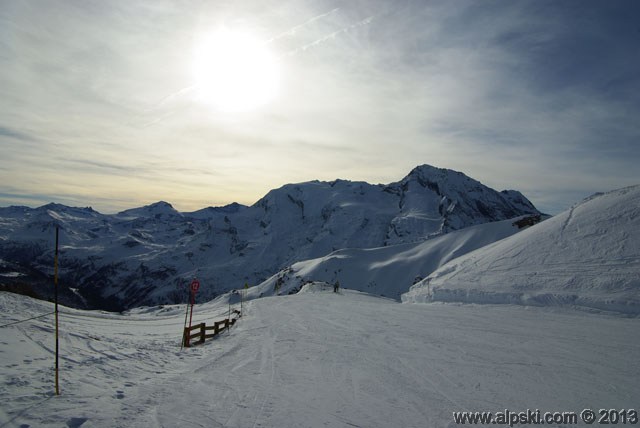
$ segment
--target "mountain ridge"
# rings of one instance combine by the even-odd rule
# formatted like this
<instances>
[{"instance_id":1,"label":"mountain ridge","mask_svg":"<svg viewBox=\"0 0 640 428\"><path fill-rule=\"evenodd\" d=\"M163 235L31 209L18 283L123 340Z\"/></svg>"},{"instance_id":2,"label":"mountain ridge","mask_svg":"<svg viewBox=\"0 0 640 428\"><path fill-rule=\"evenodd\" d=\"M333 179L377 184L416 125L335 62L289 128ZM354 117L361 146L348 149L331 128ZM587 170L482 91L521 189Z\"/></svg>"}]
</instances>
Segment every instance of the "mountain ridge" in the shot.
<instances>
[{"instance_id":1,"label":"mountain ridge","mask_svg":"<svg viewBox=\"0 0 640 428\"><path fill-rule=\"evenodd\" d=\"M69 296L78 295L90 307L121 310L134 306L181 302L186 299L185 285L197 276L203 285L199 298L207 300L246 283L257 284L297 261L320 257L342 248L372 248L420 241L466 227L540 212L522 194L496 192L459 172L421 164L398 182L375 185L360 181L338 180L287 184L272 190L250 207L235 203L222 207L210 207L191 212L178 212L170 203L163 201L113 214L102 214L90 208L77 208L54 204L32 209L0 208L0 259L51 275L52 271L53 249L52 232L56 225L61 228L60 279L70 289Z\"/></svg>"}]
</instances>

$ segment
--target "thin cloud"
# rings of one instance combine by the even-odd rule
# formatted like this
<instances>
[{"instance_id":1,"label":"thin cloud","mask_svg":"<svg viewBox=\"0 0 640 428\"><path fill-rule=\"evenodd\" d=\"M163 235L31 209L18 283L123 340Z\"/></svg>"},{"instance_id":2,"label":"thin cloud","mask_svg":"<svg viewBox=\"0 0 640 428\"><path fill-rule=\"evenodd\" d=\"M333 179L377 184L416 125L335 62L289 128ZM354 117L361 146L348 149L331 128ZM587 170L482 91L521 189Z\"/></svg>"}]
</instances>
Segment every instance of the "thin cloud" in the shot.
<instances>
[{"instance_id":1,"label":"thin cloud","mask_svg":"<svg viewBox=\"0 0 640 428\"><path fill-rule=\"evenodd\" d=\"M17 140L24 141L35 141L40 139L38 137L28 133L14 129L10 127L0 126L0 137L6 137Z\"/></svg>"},{"instance_id":2,"label":"thin cloud","mask_svg":"<svg viewBox=\"0 0 640 428\"><path fill-rule=\"evenodd\" d=\"M306 21L301 24L295 26L265 41L265 43L271 43L279 39L286 37L294 36L298 31L304 28L310 24L316 21L329 16L339 11L341 8L335 8L327 12L316 16Z\"/></svg>"},{"instance_id":3,"label":"thin cloud","mask_svg":"<svg viewBox=\"0 0 640 428\"><path fill-rule=\"evenodd\" d=\"M282 55L284 57L291 57L315 47L329 40L334 39L342 33L346 33L352 30L361 26L371 24L374 18L372 15L368 17L355 23L332 32L313 41L304 45L289 51Z\"/></svg>"},{"instance_id":4,"label":"thin cloud","mask_svg":"<svg viewBox=\"0 0 640 428\"><path fill-rule=\"evenodd\" d=\"M104 204L136 206L141 201L180 200L177 209L192 209L233 200L251 204L272 188L289 182L340 177L382 183L398 180L419 162L460 170L492 187L520 189L545 211L552 213L575 202L574 196L638 183L640 112L640 33L634 20L640 8L637 2L624 0L610 4L597 1L445 2L360 0L321 7L307 2L248 1L207 4L190 0L178 7L170 2L140 3L44 3L26 0L0 7L3 37L0 43L0 161L2 202L10 203L10 195L54 195L90 204L99 196ZM189 65L194 34L209 24L239 22L261 34L282 62L283 78L279 97L264 109L237 116L219 114L193 102Z\"/></svg>"}]
</instances>

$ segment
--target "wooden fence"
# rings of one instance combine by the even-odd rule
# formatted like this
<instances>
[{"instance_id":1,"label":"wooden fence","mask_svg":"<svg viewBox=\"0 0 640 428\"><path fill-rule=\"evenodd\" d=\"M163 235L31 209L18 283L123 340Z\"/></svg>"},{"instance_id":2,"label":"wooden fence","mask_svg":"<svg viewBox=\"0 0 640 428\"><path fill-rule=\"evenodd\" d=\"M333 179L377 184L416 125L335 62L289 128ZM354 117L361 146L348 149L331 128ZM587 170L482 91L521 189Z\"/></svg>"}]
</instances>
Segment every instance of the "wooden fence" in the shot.
<instances>
[{"instance_id":1,"label":"wooden fence","mask_svg":"<svg viewBox=\"0 0 640 428\"><path fill-rule=\"evenodd\" d=\"M233 318L227 318L220 321L216 321L212 326L206 326L205 322L189 327L185 327L183 337L183 346L188 347L195 345L203 344L206 339L210 339L214 337L224 330L235 324L241 315L240 311L235 310L231 313L237 317ZM194 339L198 339L195 342Z\"/></svg>"}]
</instances>

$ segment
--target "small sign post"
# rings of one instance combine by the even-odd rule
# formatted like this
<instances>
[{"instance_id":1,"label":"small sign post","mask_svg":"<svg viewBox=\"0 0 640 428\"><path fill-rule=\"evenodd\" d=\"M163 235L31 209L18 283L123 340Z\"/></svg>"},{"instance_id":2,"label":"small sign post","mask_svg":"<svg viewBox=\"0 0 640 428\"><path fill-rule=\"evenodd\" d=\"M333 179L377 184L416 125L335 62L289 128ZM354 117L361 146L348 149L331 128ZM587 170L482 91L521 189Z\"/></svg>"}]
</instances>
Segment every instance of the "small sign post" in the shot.
<instances>
[{"instance_id":1,"label":"small sign post","mask_svg":"<svg viewBox=\"0 0 640 428\"><path fill-rule=\"evenodd\" d=\"M195 303L195 296L198 291L200 286L200 282L195 278L194 278L190 285L190 296L191 312L189 322L189 328L191 327L192 323L193 307Z\"/></svg>"},{"instance_id":2,"label":"small sign post","mask_svg":"<svg viewBox=\"0 0 640 428\"><path fill-rule=\"evenodd\" d=\"M197 293L199 289L200 285L200 282L196 279L194 278L190 285L190 289L192 293L192 299L194 299L195 293Z\"/></svg>"},{"instance_id":3,"label":"small sign post","mask_svg":"<svg viewBox=\"0 0 640 428\"><path fill-rule=\"evenodd\" d=\"M182 343L181 347L189 347L189 343L188 338L191 331L193 311L193 307L195 303L195 295L198 291L200 287L200 283L195 277L190 284L189 289L190 298L187 307L187 312L185 315L185 326L184 330ZM189 316L189 324L187 329L186 325L186 319L188 314Z\"/></svg>"}]
</instances>

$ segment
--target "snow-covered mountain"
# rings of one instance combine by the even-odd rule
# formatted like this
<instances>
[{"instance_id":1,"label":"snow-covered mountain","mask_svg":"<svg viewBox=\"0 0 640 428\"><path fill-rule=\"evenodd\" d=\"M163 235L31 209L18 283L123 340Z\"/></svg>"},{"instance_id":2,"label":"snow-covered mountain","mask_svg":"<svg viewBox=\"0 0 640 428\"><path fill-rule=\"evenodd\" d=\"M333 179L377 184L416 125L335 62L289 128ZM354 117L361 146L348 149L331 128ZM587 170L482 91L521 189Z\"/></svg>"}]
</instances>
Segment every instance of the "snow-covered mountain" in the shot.
<instances>
[{"instance_id":1,"label":"snow-covered mountain","mask_svg":"<svg viewBox=\"0 0 640 428\"><path fill-rule=\"evenodd\" d=\"M510 237L451 261L414 286L401 298L407 302L449 301L489 303L511 303L531 305L570 305L640 315L640 185L591 196L565 212Z\"/></svg>"},{"instance_id":2,"label":"snow-covered mountain","mask_svg":"<svg viewBox=\"0 0 640 428\"><path fill-rule=\"evenodd\" d=\"M340 180L329 182L316 181L286 185L270 192L250 207L234 204L224 207L211 207L190 213L181 213L164 201L106 216L89 208L74 208L56 204L49 204L38 208L16 207L0 208L0 283L6 286L33 287L35 293L45 297L51 294L50 276L53 272L54 229L57 224L61 227L60 284L65 287L64 298L70 304L110 309L121 309L140 305L184 301L186 284L196 275L202 284L198 298L208 300L222 292L249 284L257 284L297 261L322 257L340 248L371 248L414 243L467 227L540 212L518 191L497 192L458 172L424 165L414 169L401 181L386 185Z\"/></svg>"}]
</instances>

